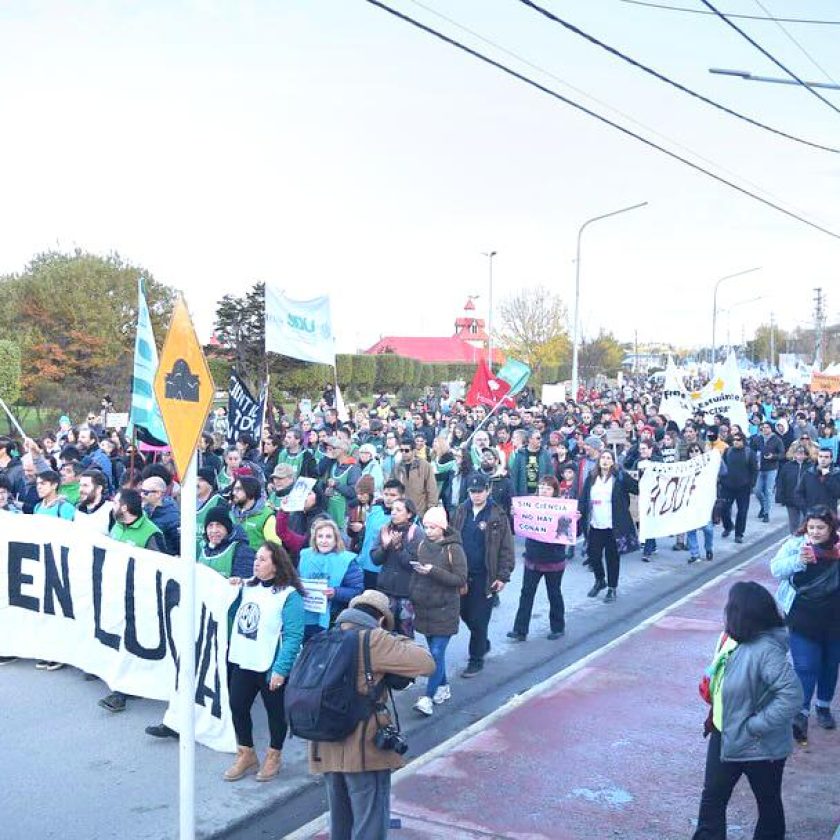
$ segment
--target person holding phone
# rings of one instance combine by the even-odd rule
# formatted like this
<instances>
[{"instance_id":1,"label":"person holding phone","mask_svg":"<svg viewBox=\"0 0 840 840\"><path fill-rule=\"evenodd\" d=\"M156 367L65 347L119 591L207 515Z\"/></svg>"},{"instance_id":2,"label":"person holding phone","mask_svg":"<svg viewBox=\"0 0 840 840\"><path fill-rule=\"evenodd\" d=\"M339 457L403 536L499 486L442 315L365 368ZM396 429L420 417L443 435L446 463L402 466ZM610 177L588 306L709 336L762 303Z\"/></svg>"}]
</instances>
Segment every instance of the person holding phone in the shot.
<instances>
[{"instance_id":1,"label":"person holding phone","mask_svg":"<svg viewBox=\"0 0 840 840\"><path fill-rule=\"evenodd\" d=\"M801 743L807 743L811 702L816 689L816 720L821 727L831 730L836 729L836 721L831 710L840 668L840 543L837 518L831 509L824 505L806 511L805 523L796 535L787 539L771 562L771 572L781 581L776 595L777 601L787 617L793 663L803 689L803 705L793 722L794 737Z\"/></svg>"}]
</instances>

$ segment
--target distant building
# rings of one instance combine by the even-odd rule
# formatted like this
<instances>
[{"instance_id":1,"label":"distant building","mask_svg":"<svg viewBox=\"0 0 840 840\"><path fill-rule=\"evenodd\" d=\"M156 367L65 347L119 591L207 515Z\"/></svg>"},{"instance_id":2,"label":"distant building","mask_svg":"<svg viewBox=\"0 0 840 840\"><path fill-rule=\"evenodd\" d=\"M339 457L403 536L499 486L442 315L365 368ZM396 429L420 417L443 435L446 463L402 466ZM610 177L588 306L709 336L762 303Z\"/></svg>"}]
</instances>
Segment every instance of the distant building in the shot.
<instances>
[{"instance_id":1,"label":"distant building","mask_svg":"<svg viewBox=\"0 0 840 840\"><path fill-rule=\"evenodd\" d=\"M384 336L363 353L372 354L393 353L397 355L425 362L474 364L487 355L488 347L488 336L485 330L485 321L475 316L475 305L472 298L468 298L461 317L455 318L455 334L448 337L422 337ZM504 355L494 346L493 355L493 362L500 365L504 360Z\"/></svg>"}]
</instances>

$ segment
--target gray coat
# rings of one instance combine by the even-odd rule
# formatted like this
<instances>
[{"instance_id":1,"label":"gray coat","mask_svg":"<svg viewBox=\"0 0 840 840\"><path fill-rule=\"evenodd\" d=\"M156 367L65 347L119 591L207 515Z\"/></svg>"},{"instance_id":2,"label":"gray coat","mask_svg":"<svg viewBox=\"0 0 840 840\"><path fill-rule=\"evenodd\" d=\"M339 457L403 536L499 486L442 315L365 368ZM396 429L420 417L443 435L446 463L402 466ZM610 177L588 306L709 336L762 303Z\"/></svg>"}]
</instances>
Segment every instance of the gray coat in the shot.
<instances>
[{"instance_id":1,"label":"gray coat","mask_svg":"<svg viewBox=\"0 0 840 840\"><path fill-rule=\"evenodd\" d=\"M722 691L723 725L720 757L722 761L744 761L777 760L787 757L793 749L791 721L802 706L803 696L800 683L787 657L789 646L785 628L776 628L760 634L749 642L739 644L729 657L725 668Z\"/></svg>"}]
</instances>

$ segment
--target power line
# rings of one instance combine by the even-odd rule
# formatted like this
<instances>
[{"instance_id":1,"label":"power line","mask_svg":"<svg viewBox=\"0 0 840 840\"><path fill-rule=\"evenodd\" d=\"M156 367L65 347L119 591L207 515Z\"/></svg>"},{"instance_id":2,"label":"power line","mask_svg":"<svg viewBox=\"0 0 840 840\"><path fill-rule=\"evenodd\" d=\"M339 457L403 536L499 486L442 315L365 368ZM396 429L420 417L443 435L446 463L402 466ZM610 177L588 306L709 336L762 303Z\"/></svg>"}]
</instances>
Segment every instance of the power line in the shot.
<instances>
[{"instance_id":1,"label":"power line","mask_svg":"<svg viewBox=\"0 0 840 840\"><path fill-rule=\"evenodd\" d=\"M365 0L370 4L454 47L548 95L640 142L732 189L756 201L831 237L840 240L840 234L826 228L754 193L694 163L573 100L555 91L478 51L387 5L379 0Z\"/></svg>"},{"instance_id":2,"label":"power line","mask_svg":"<svg viewBox=\"0 0 840 840\"><path fill-rule=\"evenodd\" d=\"M779 20L772 20L781 31L797 48L806 58L827 80L835 85L839 84L828 72L804 47L788 30ZM753 0L766 14L770 15L769 11L760 0Z\"/></svg>"},{"instance_id":3,"label":"power line","mask_svg":"<svg viewBox=\"0 0 840 840\"><path fill-rule=\"evenodd\" d=\"M798 143L834 153L840 152L840 150L807 140L772 127L731 109L681 84L598 39L565 20L560 18L531 0L519 0L519 2L575 34L646 73L702 102L752 125Z\"/></svg>"},{"instance_id":4,"label":"power line","mask_svg":"<svg viewBox=\"0 0 840 840\"><path fill-rule=\"evenodd\" d=\"M821 25L840 25L840 20L789 18L743 14L726 13L726 17L734 19L743 19L766 22L778 22L796 24ZM622 3L662 10L708 16L716 14L711 11L686 7L670 5L642 0L618 0Z\"/></svg>"},{"instance_id":5,"label":"power line","mask_svg":"<svg viewBox=\"0 0 840 840\"><path fill-rule=\"evenodd\" d=\"M700 0L706 7L714 12L717 16L746 40L756 49L797 82L806 90L825 104L834 111L840 114L840 110L831 102L821 95L818 91L811 87L790 70L737 25L716 9L714 5L708 0Z\"/></svg>"},{"instance_id":6,"label":"power line","mask_svg":"<svg viewBox=\"0 0 840 840\"><path fill-rule=\"evenodd\" d=\"M641 122L625 112L564 80L551 71L533 62L519 54L488 38L419 0L409 0L412 4L421 8L469 35L554 80L570 90L622 117L629 122L647 131L677 148L733 177L738 177L734 172L718 162L706 157L693 149ZM739 179L755 190L780 202L778 196L743 176ZM799 212L805 212L795 205L788 205Z\"/></svg>"}]
</instances>

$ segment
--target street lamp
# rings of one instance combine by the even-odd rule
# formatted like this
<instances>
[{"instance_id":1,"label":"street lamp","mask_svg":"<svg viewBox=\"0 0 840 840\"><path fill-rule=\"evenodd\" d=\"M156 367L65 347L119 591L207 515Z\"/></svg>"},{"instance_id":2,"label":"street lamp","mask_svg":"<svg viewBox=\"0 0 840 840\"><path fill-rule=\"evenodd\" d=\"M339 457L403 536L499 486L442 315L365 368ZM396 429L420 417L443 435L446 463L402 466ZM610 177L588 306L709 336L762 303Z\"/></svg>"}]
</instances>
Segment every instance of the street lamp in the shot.
<instances>
[{"instance_id":1,"label":"street lamp","mask_svg":"<svg viewBox=\"0 0 840 840\"><path fill-rule=\"evenodd\" d=\"M488 364L492 373L493 369L493 259L497 253L495 250L488 252L482 252L484 256L488 257L489 275L488 323Z\"/></svg>"},{"instance_id":2,"label":"street lamp","mask_svg":"<svg viewBox=\"0 0 840 840\"><path fill-rule=\"evenodd\" d=\"M646 206L649 203L645 201L640 203L588 219L581 226L578 232L577 239L576 271L575 284L575 301L573 331L572 366L572 399L577 401L578 383L579 326L580 280L581 246L581 237L584 230L591 223Z\"/></svg>"},{"instance_id":3,"label":"street lamp","mask_svg":"<svg viewBox=\"0 0 840 840\"><path fill-rule=\"evenodd\" d=\"M711 363L714 365L716 360L716 338L717 302L717 295L719 286L723 281L748 274L759 270L763 267L756 267L742 271L719 278L716 282L714 287L713 300L712 333Z\"/></svg>"}]
</instances>

